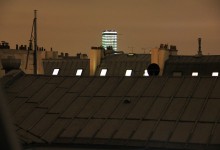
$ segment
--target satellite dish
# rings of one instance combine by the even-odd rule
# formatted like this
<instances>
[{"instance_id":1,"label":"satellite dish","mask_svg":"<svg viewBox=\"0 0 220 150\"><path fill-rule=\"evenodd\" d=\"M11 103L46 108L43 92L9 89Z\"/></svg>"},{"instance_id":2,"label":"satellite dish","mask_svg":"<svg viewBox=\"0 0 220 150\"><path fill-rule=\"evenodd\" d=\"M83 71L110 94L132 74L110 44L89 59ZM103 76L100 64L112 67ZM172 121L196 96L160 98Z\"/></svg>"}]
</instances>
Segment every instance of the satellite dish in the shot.
<instances>
[{"instance_id":1,"label":"satellite dish","mask_svg":"<svg viewBox=\"0 0 220 150\"><path fill-rule=\"evenodd\" d=\"M160 68L158 64L154 63L153 63L149 65L147 69L149 76L158 76L160 71Z\"/></svg>"}]
</instances>

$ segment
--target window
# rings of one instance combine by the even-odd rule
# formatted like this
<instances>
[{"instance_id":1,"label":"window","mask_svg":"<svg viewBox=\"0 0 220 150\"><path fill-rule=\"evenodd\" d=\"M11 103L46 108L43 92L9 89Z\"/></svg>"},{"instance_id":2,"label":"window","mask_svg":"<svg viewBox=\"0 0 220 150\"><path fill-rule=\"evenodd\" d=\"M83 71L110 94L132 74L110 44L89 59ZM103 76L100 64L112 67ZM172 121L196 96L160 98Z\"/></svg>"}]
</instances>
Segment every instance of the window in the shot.
<instances>
[{"instance_id":1,"label":"window","mask_svg":"<svg viewBox=\"0 0 220 150\"><path fill-rule=\"evenodd\" d=\"M212 76L218 76L220 74L217 72L212 72Z\"/></svg>"},{"instance_id":2,"label":"window","mask_svg":"<svg viewBox=\"0 0 220 150\"><path fill-rule=\"evenodd\" d=\"M149 70L144 70L144 72L143 76L149 76L148 71Z\"/></svg>"},{"instance_id":3,"label":"window","mask_svg":"<svg viewBox=\"0 0 220 150\"><path fill-rule=\"evenodd\" d=\"M82 71L84 70L80 69L77 69L76 74L76 76L81 76L82 75Z\"/></svg>"},{"instance_id":4,"label":"window","mask_svg":"<svg viewBox=\"0 0 220 150\"><path fill-rule=\"evenodd\" d=\"M102 69L100 75L101 76L106 76L107 70L108 69Z\"/></svg>"},{"instance_id":5,"label":"window","mask_svg":"<svg viewBox=\"0 0 220 150\"><path fill-rule=\"evenodd\" d=\"M198 76L198 72L192 72L192 76Z\"/></svg>"},{"instance_id":6,"label":"window","mask_svg":"<svg viewBox=\"0 0 220 150\"><path fill-rule=\"evenodd\" d=\"M132 72L132 70L126 70L125 76L131 76Z\"/></svg>"},{"instance_id":7,"label":"window","mask_svg":"<svg viewBox=\"0 0 220 150\"><path fill-rule=\"evenodd\" d=\"M54 69L52 75L58 75L59 71L59 69Z\"/></svg>"}]
</instances>

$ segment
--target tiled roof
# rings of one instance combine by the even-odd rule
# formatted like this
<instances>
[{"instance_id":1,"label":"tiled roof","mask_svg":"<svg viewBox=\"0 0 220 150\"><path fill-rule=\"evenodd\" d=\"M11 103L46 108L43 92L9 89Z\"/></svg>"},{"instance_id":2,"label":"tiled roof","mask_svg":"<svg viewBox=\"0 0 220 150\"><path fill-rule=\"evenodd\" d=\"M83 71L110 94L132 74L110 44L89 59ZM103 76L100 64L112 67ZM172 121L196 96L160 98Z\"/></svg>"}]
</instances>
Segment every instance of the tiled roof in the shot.
<instances>
[{"instance_id":1,"label":"tiled roof","mask_svg":"<svg viewBox=\"0 0 220 150\"><path fill-rule=\"evenodd\" d=\"M145 68L146 70L148 66L151 62L150 60L151 56L148 54L114 54L116 55L111 55L106 57L102 59L100 66L98 66L96 73L96 75L100 76L99 75L102 69L108 69L107 76L124 76L127 69L131 69L132 71L132 76L143 76Z\"/></svg>"},{"instance_id":2,"label":"tiled roof","mask_svg":"<svg viewBox=\"0 0 220 150\"><path fill-rule=\"evenodd\" d=\"M43 60L44 74L47 75L52 75L54 69L59 69L58 77L59 76L76 76L77 69L83 69L82 74L82 76L89 76L89 59L82 59L73 58L69 59L47 59Z\"/></svg>"},{"instance_id":3,"label":"tiled roof","mask_svg":"<svg viewBox=\"0 0 220 150\"><path fill-rule=\"evenodd\" d=\"M184 149L220 149L220 78L216 77L72 77L44 76L24 75L5 88L6 94L8 97L8 104L14 118L17 129L17 133L24 144L33 145L37 143L43 145L52 144L85 145L134 146L141 148Z\"/></svg>"}]
</instances>

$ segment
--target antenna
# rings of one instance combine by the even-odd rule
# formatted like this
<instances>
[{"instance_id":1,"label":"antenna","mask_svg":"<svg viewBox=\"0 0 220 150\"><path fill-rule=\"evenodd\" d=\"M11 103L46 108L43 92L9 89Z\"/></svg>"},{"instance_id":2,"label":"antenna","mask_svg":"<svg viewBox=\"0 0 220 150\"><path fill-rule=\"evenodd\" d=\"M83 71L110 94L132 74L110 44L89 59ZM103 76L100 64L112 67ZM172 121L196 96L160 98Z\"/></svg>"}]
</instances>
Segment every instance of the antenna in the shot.
<instances>
[{"instance_id":1,"label":"antenna","mask_svg":"<svg viewBox=\"0 0 220 150\"><path fill-rule=\"evenodd\" d=\"M199 38L198 39L198 55L202 55L201 44L201 40L203 39Z\"/></svg>"},{"instance_id":2,"label":"antenna","mask_svg":"<svg viewBox=\"0 0 220 150\"><path fill-rule=\"evenodd\" d=\"M33 23L34 29L34 64L33 62L34 66L34 74L37 75L37 10L34 10L34 25Z\"/></svg>"},{"instance_id":3,"label":"antenna","mask_svg":"<svg viewBox=\"0 0 220 150\"><path fill-rule=\"evenodd\" d=\"M34 10L34 18L32 27L31 34L29 42L29 46L26 60L26 65L25 69L29 68L28 67L28 62L29 54L30 52L28 51L32 50L32 42L34 39L34 51L33 56L34 54L33 58L33 62L34 72L35 76L37 73L37 47L38 49L37 44L37 10ZM33 34L34 32L34 36Z\"/></svg>"}]
</instances>

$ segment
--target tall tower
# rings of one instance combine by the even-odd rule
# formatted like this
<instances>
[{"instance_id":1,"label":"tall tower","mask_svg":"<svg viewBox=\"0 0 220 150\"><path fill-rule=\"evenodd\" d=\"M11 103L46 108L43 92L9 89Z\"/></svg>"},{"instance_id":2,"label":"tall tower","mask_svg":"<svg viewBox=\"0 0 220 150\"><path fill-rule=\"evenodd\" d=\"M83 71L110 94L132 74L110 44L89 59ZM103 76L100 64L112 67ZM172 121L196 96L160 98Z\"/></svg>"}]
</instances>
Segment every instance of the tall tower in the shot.
<instances>
[{"instance_id":1,"label":"tall tower","mask_svg":"<svg viewBox=\"0 0 220 150\"><path fill-rule=\"evenodd\" d=\"M117 52L117 32L114 30L106 30L102 32L102 47L103 45L104 49L107 49L107 47L111 46L115 52L116 50Z\"/></svg>"}]
</instances>

